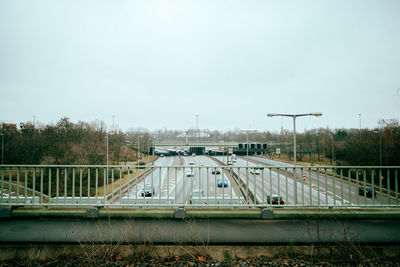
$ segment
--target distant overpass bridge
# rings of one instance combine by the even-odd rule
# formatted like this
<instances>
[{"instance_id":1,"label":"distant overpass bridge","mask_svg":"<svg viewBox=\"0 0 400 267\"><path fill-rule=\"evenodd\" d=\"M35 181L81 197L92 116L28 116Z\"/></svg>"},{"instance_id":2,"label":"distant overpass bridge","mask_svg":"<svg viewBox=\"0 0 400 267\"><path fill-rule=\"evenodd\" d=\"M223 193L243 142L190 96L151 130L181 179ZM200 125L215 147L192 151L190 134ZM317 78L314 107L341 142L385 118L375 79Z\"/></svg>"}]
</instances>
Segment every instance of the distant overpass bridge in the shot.
<instances>
[{"instance_id":1,"label":"distant overpass bridge","mask_svg":"<svg viewBox=\"0 0 400 267\"><path fill-rule=\"evenodd\" d=\"M249 154L249 155L258 154L264 154L268 152L268 145L263 143L249 142L250 143L227 142L194 142L186 143L180 142L156 141L151 149L152 151L158 148L170 149L170 154L175 154L173 149L184 149L188 148L191 153L195 153L199 155L205 154L206 148L218 148L223 149L224 152L228 148L232 148L234 154L240 155L244 155ZM212 151L216 152L219 150L214 150Z\"/></svg>"},{"instance_id":2,"label":"distant overpass bridge","mask_svg":"<svg viewBox=\"0 0 400 267\"><path fill-rule=\"evenodd\" d=\"M238 147L239 145L239 143L231 142L218 142L214 143L210 142L211 143L206 142L200 143L193 142L189 143L175 142L171 142L165 141L167 142L161 142L158 141L154 142L154 146L159 147Z\"/></svg>"}]
</instances>

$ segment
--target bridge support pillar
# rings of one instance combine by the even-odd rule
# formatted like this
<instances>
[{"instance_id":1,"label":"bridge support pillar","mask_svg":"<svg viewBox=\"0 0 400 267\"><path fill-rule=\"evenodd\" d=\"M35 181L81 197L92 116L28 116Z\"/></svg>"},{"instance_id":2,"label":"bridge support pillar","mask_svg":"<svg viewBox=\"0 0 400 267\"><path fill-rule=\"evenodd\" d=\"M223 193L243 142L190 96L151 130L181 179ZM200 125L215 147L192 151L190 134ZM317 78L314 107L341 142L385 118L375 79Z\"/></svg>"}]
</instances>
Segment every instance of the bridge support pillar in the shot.
<instances>
[{"instance_id":1,"label":"bridge support pillar","mask_svg":"<svg viewBox=\"0 0 400 267\"><path fill-rule=\"evenodd\" d=\"M99 216L99 212L98 208L88 208L87 211L87 218L98 218Z\"/></svg>"},{"instance_id":2,"label":"bridge support pillar","mask_svg":"<svg viewBox=\"0 0 400 267\"><path fill-rule=\"evenodd\" d=\"M274 215L273 217L273 210L268 208L263 208L262 211L262 219L273 219Z\"/></svg>"},{"instance_id":3,"label":"bridge support pillar","mask_svg":"<svg viewBox=\"0 0 400 267\"><path fill-rule=\"evenodd\" d=\"M185 219L186 217L186 212L185 208L179 208L175 210L175 219Z\"/></svg>"},{"instance_id":4,"label":"bridge support pillar","mask_svg":"<svg viewBox=\"0 0 400 267\"><path fill-rule=\"evenodd\" d=\"M12 211L11 207L1 207L0 210L0 218L10 218L11 216Z\"/></svg>"}]
</instances>

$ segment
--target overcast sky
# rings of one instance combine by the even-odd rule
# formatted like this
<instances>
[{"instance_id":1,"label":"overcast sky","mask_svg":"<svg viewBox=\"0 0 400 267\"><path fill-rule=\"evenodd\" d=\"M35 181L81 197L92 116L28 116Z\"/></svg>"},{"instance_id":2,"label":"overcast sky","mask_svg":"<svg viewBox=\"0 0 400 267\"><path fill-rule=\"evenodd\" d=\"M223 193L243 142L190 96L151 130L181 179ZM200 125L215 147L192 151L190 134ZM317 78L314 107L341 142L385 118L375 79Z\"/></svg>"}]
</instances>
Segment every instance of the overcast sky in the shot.
<instances>
[{"instance_id":1,"label":"overcast sky","mask_svg":"<svg viewBox=\"0 0 400 267\"><path fill-rule=\"evenodd\" d=\"M43 123L55 123L62 117L69 117L72 122L102 120L111 128L114 115L116 125L124 131L132 127L144 127L150 130L163 128L184 130L196 127L196 114L199 115L198 127L225 131L233 128L279 131L281 126L292 131L292 120L288 118L267 118L267 113L298 113L323 112L323 117L306 117L297 119L297 131L319 127L342 128L358 128L360 113L362 127L375 128L379 119L400 119L400 1L379 0L251 1L184 0L180 1L80 1L29 1L2 0L0 6L0 121L15 123L37 120Z\"/></svg>"}]
</instances>

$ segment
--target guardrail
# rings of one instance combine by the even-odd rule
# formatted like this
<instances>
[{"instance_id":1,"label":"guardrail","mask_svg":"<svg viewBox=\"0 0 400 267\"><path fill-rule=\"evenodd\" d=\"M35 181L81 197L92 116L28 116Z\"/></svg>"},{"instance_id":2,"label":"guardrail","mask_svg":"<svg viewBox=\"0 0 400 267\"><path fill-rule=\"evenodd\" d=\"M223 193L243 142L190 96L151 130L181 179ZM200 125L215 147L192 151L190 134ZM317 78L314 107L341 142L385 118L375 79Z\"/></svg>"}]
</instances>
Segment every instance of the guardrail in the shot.
<instances>
[{"instance_id":1,"label":"guardrail","mask_svg":"<svg viewBox=\"0 0 400 267\"><path fill-rule=\"evenodd\" d=\"M361 167L357 166L343 167L325 166L321 167L257 166L156 166L152 165L140 166L105 166L13 165L0 165L0 207L27 206L61 206L80 207L84 206L127 207L284 207L399 207L398 166L388 167Z\"/></svg>"}]
</instances>

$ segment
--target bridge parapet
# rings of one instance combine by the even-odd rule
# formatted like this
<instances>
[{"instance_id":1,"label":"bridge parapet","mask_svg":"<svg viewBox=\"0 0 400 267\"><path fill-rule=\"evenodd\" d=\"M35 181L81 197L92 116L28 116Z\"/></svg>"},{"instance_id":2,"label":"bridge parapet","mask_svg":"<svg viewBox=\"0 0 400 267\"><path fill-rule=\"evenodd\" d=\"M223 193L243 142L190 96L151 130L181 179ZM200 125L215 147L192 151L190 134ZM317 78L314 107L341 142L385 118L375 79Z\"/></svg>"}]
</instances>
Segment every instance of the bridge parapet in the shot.
<instances>
[{"instance_id":1,"label":"bridge parapet","mask_svg":"<svg viewBox=\"0 0 400 267\"><path fill-rule=\"evenodd\" d=\"M259 166L254 164L249 166L220 165L218 173L214 172L215 166L156 166L152 165L90 166L82 165L76 166L62 165L4 165L0 166L0 207L19 207L23 206L44 207L133 207L156 207L165 208L192 207L245 208L254 207L263 208L274 207L317 208L326 207L350 209L364 207L374 207L378 208L399 207L398 166L386 167L369 167L352 166L348 167L328 166L311 167L297 166ZM145 184L153 190L145 191Z\"/></svg>"}]
</instances>

